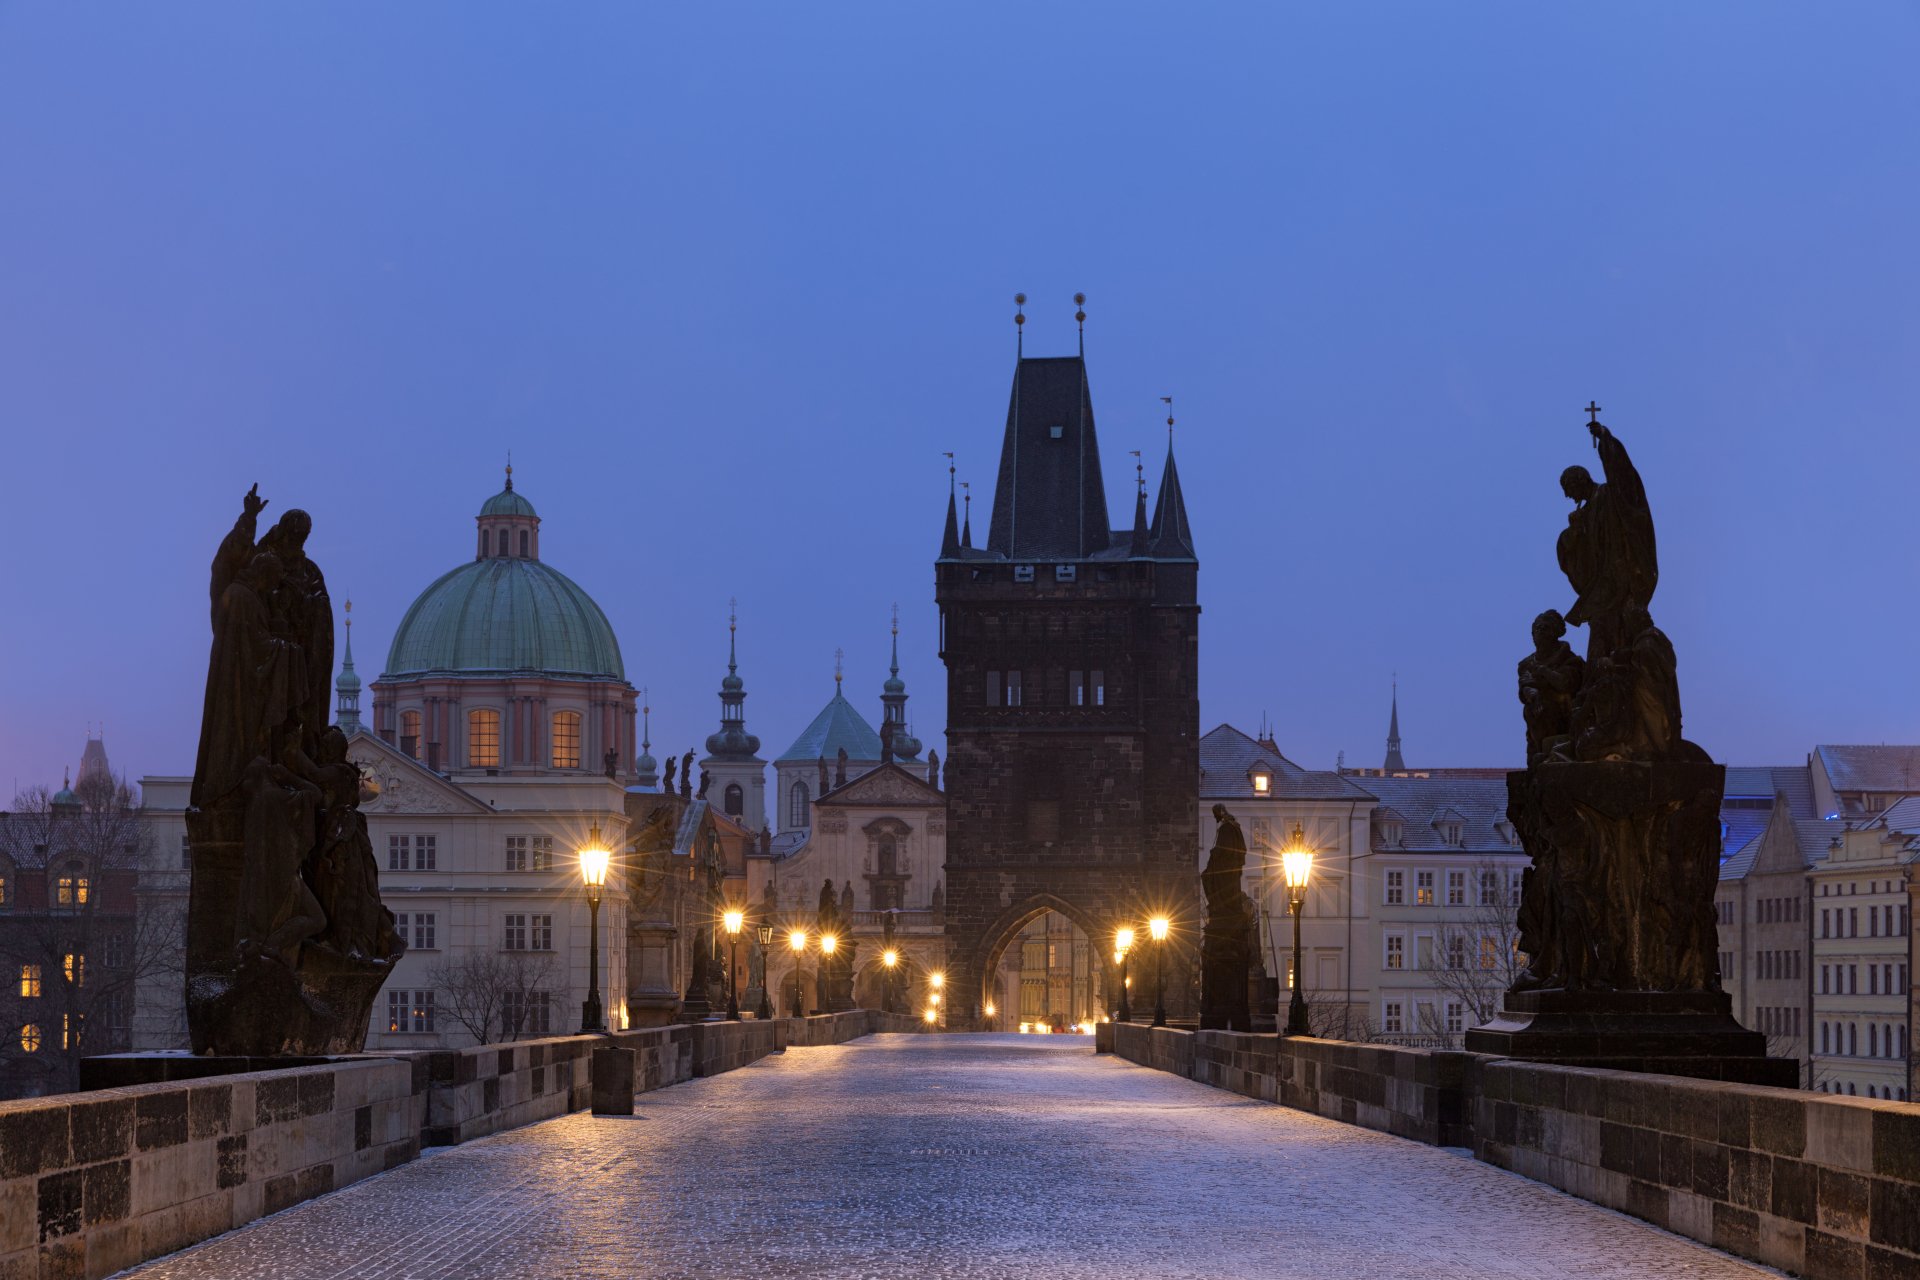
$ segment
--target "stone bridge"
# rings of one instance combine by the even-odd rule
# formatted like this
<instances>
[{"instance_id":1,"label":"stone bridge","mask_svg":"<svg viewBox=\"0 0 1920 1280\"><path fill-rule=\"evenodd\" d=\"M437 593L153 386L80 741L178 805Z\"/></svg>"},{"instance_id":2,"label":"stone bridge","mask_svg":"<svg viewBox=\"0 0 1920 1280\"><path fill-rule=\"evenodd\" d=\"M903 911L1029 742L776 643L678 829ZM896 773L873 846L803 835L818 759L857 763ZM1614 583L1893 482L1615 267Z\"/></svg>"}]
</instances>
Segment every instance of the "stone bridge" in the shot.
<instances>
[{"instance_id":1,"label":"stone bridge","mask_svg":"<svg viewBox=\"0 0 1920 1280\"><path fill-rule=\"evenodd\" d=\"M117 1089L0 1105L0 1277L130 1274L145 1277L789 1276L1732 1277L1774 1274L1734 1253L1822 1276L1920 1276L1920 1106L1312 1040L1103 1026L1101 1054L1086 1037L904 1033L910 1022L857 1011L832 1018L665 1028L613 1037L640 1051L642 1089L628 1115L583 1114L586 1037Z\"/></svg>"}]
</instances>

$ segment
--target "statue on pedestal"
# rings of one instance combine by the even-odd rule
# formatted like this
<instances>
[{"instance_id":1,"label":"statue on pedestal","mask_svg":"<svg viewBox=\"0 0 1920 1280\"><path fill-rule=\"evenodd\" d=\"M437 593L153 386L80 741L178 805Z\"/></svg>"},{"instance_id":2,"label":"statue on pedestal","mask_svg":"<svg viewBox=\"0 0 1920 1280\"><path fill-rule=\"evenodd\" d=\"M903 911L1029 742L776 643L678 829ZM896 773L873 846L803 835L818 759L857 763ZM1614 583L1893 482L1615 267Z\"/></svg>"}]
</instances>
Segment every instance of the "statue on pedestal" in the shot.
<instances>
[{"instance_id":1,"label":"statue on pedestal","mask_svg":"<svg viewBox=\"0 0 1920 1280\"><path fill-rule=\"evenodd\" d=\"M211 572L212 638L200 738L186 824L193 853L186 950L186 999L190 1040L195 1053L229 1056L307 1055L360 1052L364 1045L372 1003L405 947L378 895L377 868L362 815L360 771L346 759L346 738L326 721L334 621L323 575L304 550L312 519L293 509L255 543L258 516L267 504L254 487L244 497L241 515L216 552Z\"/></svg>"},{"instance_id":2,"label":"statue on pedestal","mask_svg":"<svg viewBox=\"0 0 1920 1280\"><path fill-rule=\"evenodd\" d=\"M1248 1000L1250 967L1248 941L1254 934L1249 900L1241 885L1248 851L1241 827L1224 805L1215 804L1212 811L1216 824L1216 839L1201 877L1207 908L1201 951L1201 1029L1252 1031Z\"/></svg>"},{"instance_id":3,"label":"statue on pedestal","mask_svg":"<svg viewBox=\"0 0 1920 1280\"><path fill-rule=\"evenodd\" d=\"M1565 617L1550 609L1533 620L1533 650L1518 663L1518 693L1526 728L1526 769L1508 774L1509 816L1530 859L1518 912L1519 945L1526 962L1497 1019L1465 1036L1468 1050L1579 1064L1623 1067L1768 1083L1797 1080L1795 1065L1765 1058L1764 1037L1738 1027L1719 981L1714 911L1724 769L1683 736L1676 655L1648 611L1658 580L1654 526L1643 483L1625 448L1590 408L1589 431L1606 479L1597 485L1584 467L1568 467L1560 484L1575 506L1556 545L1557 558L1577 596ZM1563 639L1567 623L1589 627L1584 662Z\"/></svg>"}]
</instances>

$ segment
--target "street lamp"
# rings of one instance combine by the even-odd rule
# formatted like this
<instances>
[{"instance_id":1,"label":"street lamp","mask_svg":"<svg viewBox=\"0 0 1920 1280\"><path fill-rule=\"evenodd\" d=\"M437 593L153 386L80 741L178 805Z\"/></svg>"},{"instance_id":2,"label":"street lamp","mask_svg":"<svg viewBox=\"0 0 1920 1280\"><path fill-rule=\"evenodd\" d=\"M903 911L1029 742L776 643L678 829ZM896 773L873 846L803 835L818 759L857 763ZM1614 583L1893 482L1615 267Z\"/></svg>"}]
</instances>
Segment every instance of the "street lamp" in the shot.
<instances>
[{"instance_id":1,"label":"street lamp","mask_svg":"<svg viewBox=\"0 0 1920 1280\"><path fill-rule=\"evenodd\" d=\"M889 1014L893 1013L891 996L895 969L900 961L898 951L890 948L883 953L882 960L886 972L883 974L882 1011Z\"/></svg>"},{"instance_id":2,"label":"street lamp","mask_svg":"<svg viewBox=\"0 0 1920 1280\"><path fill-rule=\"evenodd\" d=\"M738 943L744 920L744 913L738 910L728 910L723 913L723 926L729 937L729 987L728 1020L740 1021L740 1012L738 1002Z\"/></svg>"},{"instance_id":3,"label":"street lamp","mask_svg":"<svg viewBox=\"0 0 1920 1280\"><path fill-rule=\"evenodd\" d=\"M1118 1021L1130 1023L1132 1018L1127 963L1128 956L1134 942L1134 930L1122 927L1115 932L1115 961L1119 968L1121 989L1118 1010Z\"/></svg>"},{"instance_id":4,"label":"street lamp","mask_svg":"<svg viewBox=\"0 0 1920 1280\"><path fill-rule=\"evenodd\" d=\"M582 1012L581 1034L606 1033L606 1027L598 983L598 910L606 881L611 854L602 842L596 822L591 828L587 844L579 850L578 857L590 913L589 985Z\"/></svg>"},{"instance_id":5,"label":"street lamp","mask_svg":"<svg viewBox=\"0 0 1920 1280\"><path fill-rule=\"evenodd\" d=\"M833 996L828 993L837 982L832 972L835 966L832 958L837 950L837 935L825 932L820 936L819 943L822 958L817 970L817 998L823 1011L832 1012L836 1010Z\"/></svg>"},{"instance_id":6,"label":"street lamp","mask_svg":"<svg viewBox=\"0 0 1920 1280\"><path fill-rule=\"evenodd\" d=\"M763 974L760 1003L756 1012L756 1018L763 1020L770 1019L773 1015L769 991L770 984L768 980L771 974L770 950L775 930L771 923L762 923L757 927L756 932L762 955Z\"/></svg>"},{"instance_id":7,"label":"street lamp","mask_svg":"<svg viewBox=\"0 0 1920 1280\"><path fill-rule=\"evenodd\" d=\"M804 929L796 929L789 933L788 942L793 956L795 997L793 1004L794 1016L805 1017L805 1012L801 968L803 957L808 944L808 935Z\"/></svg>"},{"instance_id":8,"label":"street lamp","mask_svg":"<svg viewBox=\"0 0 1920 1280\"><path fill-rule=\"evenodd\" d=\"M1301 920L1306 891L1311 874L1313 854L1305 845L1302 827L1295 823L1289 848L1282 852L1283 875L1288 892L1289 910L1293 918L1294 931L1293 980L1285 1035L1310 1035L1306 1003L1302 987L1302 949Z\"/></svg>"},{"instance_id":9,"label":"street lamp","mask_svg":"<svg viewBox=\"0 0 1920 1280\"><path fill-rule=\"evenodd\" d=\"M1155 944L1156 964L1156 999L1152 1026L1163 1027L1167 1024L1164 1004L1164 979L1166 943L1171 923L1165 916L1155 916L1148 922L1149 934Z\"/></svg>"}]
</instances>

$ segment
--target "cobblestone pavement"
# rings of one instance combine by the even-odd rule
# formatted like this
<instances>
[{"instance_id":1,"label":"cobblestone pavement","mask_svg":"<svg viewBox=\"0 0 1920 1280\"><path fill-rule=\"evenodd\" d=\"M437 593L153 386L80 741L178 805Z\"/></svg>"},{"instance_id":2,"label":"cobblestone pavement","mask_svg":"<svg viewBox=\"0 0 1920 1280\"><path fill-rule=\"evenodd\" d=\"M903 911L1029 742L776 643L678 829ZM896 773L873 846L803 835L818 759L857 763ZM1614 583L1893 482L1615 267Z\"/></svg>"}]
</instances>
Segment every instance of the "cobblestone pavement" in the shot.
<instances>
[{"instance_id":1,"label":"cobblestone pavement","mask_svg":"<svg viewBox=\"0 0 1920 1280\"><path fill-rule=\"evenodd\" d=\"M830 1048L799 1048L732 1073L641 1096L633 1119L576 1114L451 1148L127 1274L150 1280L328 1278L732 1276L1011 1277L1635 1277L1755 1277L1775 1274L1456 1154L1239 1097L1100 1055L1081 1037L891 1035Z\"/></svg>"}]
</instances>

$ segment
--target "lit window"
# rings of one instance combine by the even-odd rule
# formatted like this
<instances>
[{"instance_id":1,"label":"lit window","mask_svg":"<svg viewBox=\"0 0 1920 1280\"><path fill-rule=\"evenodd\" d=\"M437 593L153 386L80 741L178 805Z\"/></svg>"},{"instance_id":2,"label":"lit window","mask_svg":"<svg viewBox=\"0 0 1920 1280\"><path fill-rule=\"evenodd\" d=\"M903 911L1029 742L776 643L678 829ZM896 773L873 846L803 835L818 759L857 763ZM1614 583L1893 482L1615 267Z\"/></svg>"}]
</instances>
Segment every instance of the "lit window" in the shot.
<instances>
[{"instance_id":1,"label":"lit window","mask_svg":"<svg viewBox=\"0 0 1920 1280\"><path fill-rule=\"evenodd\" d=\"M85 906L89 899L90 886L88 877L81 873L82 869L76 864L71 864L62 870L56 885L56 904L65 907Z\"/></svg>"},{"instance_id":2,"label":"lit window","mask_svg":"<svg viewBox=\"0 0 1920 1280\"><path fill-rule=\"evenodd\" d=\"M434 1032L435 996L433 991L413 991L398 990L388 992L389 1031L400 1033L430 1033Z\"/></svg>"},{"instance_id":3,"label":"lit window","mask_svg":"<svg viewBox=\"0 0 1920 1280\"><path fill-rule=\"evenodd\" d=\"M1435 873L1429 870L1418 871L1416 877L1416 905L1430 906L1435 904Z\"/></svg>"},{"instance_id":4,"label":"lit window","mask_svg":"<svg viewBox=\"0 0 1920 1280\"><path fill-rule=\"evenodd\" d=\"M580 767L581 755L581 715L576 711L561 711L552 716L551 762L554 769L576 769Z\"/></svg>"},{"instance_id":5,"label":"lit window","mask_svg":"<svg viewBox=\"0 0 1920 1280\"><path fill-rule=\"evenodd\" d=\"M22 965L20 969L19 984L19 993L22 998L34 998L41 995L41 967L37 965Z\"/></svg>"},{"instance_id":6,"label":"lit window","mask_svg":"<svg viewBox=\"0 0 1920 1280\"><path fill-rule=\"evenodd\" d=\"M66 982L75 987L85 986L85 957L83 953L67 952L63 958L63 970Z\"/></svg>"},{"instance_id":7,"label":"lit window","mask_svg":"<svg viewBox=\"0 0 1920 1280\"><path fill-rule=\"evenodd\" d=\"M84 1023L84 1014L69 1013L62 1016L62 1051L70 1051L77 1047L81 1040Z\"/></svg>"},{"instance_id":8,"label":"lit window","mask_svg":"<svg viewBox=\"0 0 1920 1280\"><path fill-rule=\"evenodd\" d=\"M1496 968L1498 963L1499 947L1497 939L1490 935L1482 935L1481 942L1480 967L1484 970L1491 970Z\"/></svg>"},{"instance_id":9,"label":"lit window","mask_svg":"<svg viewBox=\"0 0 1920 1280\"><path fill-rule=\"evenodd\" d=\"M1263 769L1258 769L1252 775L1253 788L1256 795L1267 795L1270 790L1271 776L1269 772Z\"/></svg>"},{"instance_id":10,"label":"lit window","mask_svg":"<svg viewBox=\"0 0 1920 1280\"><path fill-rule=\"evenodd\" d=\"M8 905L9 897L9 878L5 875L0 873L0 909Z\"/></svg>"},{"instance_id":11,"label":"lit window","mask_svg":"<svg viewBox=\"0 0 1920 1280\"><path fill-rule=\"evenodd\" d=\"M468 765L473 768L498 767L500 760L500 713L490 709L477 709L468 714Z\"/></svg>"},{"instance_id":12,"label":"lit window","mask_svg":"<svg viewBox=\"0 0 1920 1280\"><path fill-rule=\"evenodd\" d=\"M22 1051L28 1053L37 1053L41 1045L41 1028L36 1024L27 1024L21 1027L19 1035L19 1041Z\"/></svg>"}]
</instances>

